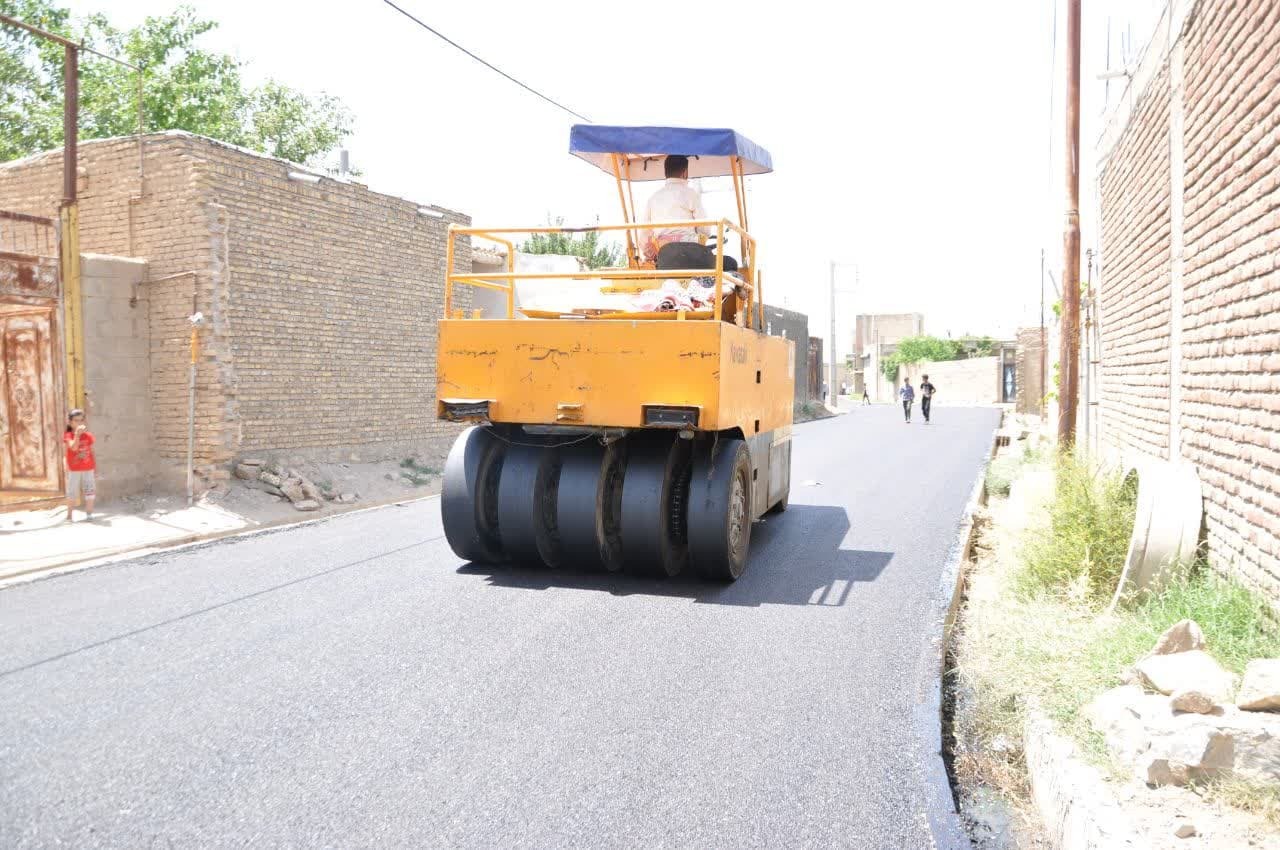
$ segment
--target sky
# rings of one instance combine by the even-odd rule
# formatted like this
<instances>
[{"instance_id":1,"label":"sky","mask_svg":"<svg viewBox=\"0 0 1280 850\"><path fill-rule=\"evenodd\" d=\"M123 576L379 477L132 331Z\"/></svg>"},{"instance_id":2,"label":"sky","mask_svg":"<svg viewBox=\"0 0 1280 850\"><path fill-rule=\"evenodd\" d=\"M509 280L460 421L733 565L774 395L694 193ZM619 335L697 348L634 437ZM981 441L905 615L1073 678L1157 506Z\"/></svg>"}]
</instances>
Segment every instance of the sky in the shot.
<instances>
[{"instance_id":1,"label":"sky","mask_svg":"<svg viewBox=\"0 0 1280 850\"><path fill-rule=\"evenodd\" d=\"M836 266L837 356L849 353L855 313L923 312L928 334L1012 336L1017 327L1039 324L1042 249L1056 278L1060 267L1064 194L1062 124L1065 0L988 0L984 2L653 2L634 4L561 0L477 4L397 0L400 5L490 62L597 123L732 127L771 151L775 173L749 178L749 218L759 249L766 301L809 313L811 335L828 337L831 262ZM338 95L356 115L356 132L346 145L371 189L464 211L479 225L536 225L556 216L573 225L621 219L613 178L567 154L571 117L483 67L376 0L323 4L298 0L188 0L201 15L220 22L203 43L245 59L249 81L273 78L307 92ZM1092 242L1092 149L1102 127L1105 88L1114 102L1123 80L1106 86L1093 78L1107 67L1108 23L1112 68L1119 65L1122 43L1146 44L1163 5L1158 0L1112 0L1095 17L1085 2L1082 189L1087 246ZM176 0L64 0L76 15L105 11L120 26L172 10ZM710 214L734 217L732 193L707 195ZM638 186L638 206L658 184Z\"/></svg>"}]
</instances>

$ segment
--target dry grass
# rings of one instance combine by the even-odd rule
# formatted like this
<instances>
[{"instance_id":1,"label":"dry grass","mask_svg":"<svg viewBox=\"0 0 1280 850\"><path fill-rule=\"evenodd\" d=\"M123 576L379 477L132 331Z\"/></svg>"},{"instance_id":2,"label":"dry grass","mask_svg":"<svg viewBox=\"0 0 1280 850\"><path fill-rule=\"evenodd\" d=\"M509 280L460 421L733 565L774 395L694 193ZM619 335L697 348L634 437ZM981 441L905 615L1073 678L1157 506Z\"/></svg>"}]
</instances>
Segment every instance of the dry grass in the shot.
<instances>
[{"instance_id":1,"label":"dry grass","mask_svg":"<svg viewBox=\"0 0 1280 850\"><path fill-rule=\"evenodd\" d=\"M1272 829L1280 830L1280 788L1273 784L1265 784L1232 778L1218 780L1194 787L1195 792L1208 802L1221 803L1263 818Z\"/></svg>"}]
</instances>

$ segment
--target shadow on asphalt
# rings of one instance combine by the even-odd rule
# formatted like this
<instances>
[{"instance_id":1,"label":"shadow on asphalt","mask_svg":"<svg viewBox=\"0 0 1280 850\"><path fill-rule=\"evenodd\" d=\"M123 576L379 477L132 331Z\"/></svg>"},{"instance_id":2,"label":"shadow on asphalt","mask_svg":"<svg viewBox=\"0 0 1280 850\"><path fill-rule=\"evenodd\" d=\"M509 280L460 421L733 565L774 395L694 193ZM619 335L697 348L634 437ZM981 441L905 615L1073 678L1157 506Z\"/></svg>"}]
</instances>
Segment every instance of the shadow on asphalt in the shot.
<instances>
[{"instance_id":1,"label":"shadow on asphalt","mask_svg":"<svg viewBox=\"0 0 1280 850\"><path fill-rule=\"evenodd\" d=\"M732 585L701 580L690 570L668 579L578 570L570 567L553 570L515 565L465 564L456 571L461 575L483 576L489 586L526 590L569 589L601 591L617 596L641 595L686 598L698 603L750 607L764 604L844 606L855 583L876 581L894 557L892 552L840 549L850 527L845 509L833 506L793 505L784 514L771 516L753 526L750 559L745 574Z\"/></svg>"}]
</instances>

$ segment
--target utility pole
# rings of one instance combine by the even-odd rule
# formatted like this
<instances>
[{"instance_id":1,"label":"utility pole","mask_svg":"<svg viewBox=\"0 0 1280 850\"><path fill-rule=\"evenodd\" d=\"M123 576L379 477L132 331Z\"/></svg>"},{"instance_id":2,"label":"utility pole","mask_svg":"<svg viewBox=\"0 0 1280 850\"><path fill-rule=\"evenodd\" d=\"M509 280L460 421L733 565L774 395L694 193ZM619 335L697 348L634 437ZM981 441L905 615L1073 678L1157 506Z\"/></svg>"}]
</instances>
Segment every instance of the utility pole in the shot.
<instances>
[{"instance_id":1,"label":"utility pole","mask_svg":"<svg viewBox=\"0 0 1280 850\"><path fill-rule=\"evenodd\" d=\"M830 340L829 348L830 368L830 376L828 394L834 399L837 385L836 344L836 292L835 288L836 270L836 263L833 259L830 263L829 278Z\"/></svg>"},{"instance_id":2,"label":"utility pole","mask_svg":"<svg viewBox=\"0 0 1280 850\"><path fill-rule=\"evenodd\" d=\"M1058 441L1064 447L1074 443L1078 395L1080 304L1080 224L1079 219L1080 57L1081 0L1067 0L1067 37L1066 66L1067 71L1066 124L1066 144L1064 150L1067 184L1066 223L1064 237L1064 265L1062 275L1063 310L1061 331Z\"/></svg>"},{"instance_id":3,"label":"utility pole","mask_svg":"<svg viewBox=\"0 0 1280 850\"><path fill-rule=\"evenodd\" d=\"M1040 307L1040 337L1039 341L1040 353L1040 385L1041 395L1037 402L1037 409L1042 421L1045 417L1045 399L1048 395L1047 382L1047 341L1045 307L1045 251L1042 247L1041 254Z\"/></svg>"},{"instance_id":4,"label":"utility pole","mask_svg":"<svg viewBox=\"0 0 1280 850\"><path fill-rule=\"evenodd\" d=\"M78 199L78 153L79 63L81 51L90 53L132 69L137 73L138 133L140 138L143 128L143 93L141 68L58 35L25 23L8 15L0 15L0 25L21 29L39 38L62 46L64 50L63 97L63 195L59 210L59 238L65 357L65 382L68 408L86 408L84 328L83 323L83 297L80 267ZM141 177L142 142L139 137L139 173Z\"/></svg>"},{"instance_id":5,"label":"utility pole","mask_svg":"<svg viewBox=\"0 0 1280 850\"><path fill-rule=\"evenodd\" d=\"M855 271L855 289L858 282L858 265L848 263L839 263L833 260L830 263L829 272L830 346L829 392L833 401L838 400L836 395L838 387L837 348L836 342L837 336L836 305L836 270L838 266L848 266L852 265ZM845 290L846 295L849 290Z\"/></svg>"}]
</instances>

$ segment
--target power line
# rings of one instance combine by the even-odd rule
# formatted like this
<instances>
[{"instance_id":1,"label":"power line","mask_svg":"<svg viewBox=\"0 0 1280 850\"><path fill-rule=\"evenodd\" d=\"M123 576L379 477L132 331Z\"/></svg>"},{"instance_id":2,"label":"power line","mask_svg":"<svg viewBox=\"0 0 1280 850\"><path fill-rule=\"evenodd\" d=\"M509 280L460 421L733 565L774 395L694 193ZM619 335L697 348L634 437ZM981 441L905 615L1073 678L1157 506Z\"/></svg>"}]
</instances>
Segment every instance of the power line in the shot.
<instances>
[{"instance_id":1,"label":"power line","mask_svg":"<svg viewBox=\"0 0 1280 850\"><path fill-rule=\"evenodd\" d=\"M389 0L383 0L383 2L434 35L471 58L548 103L581 120L593 124L592 120L533 88L520 80L514 77L473 53L423 21Z\"/></svg>"}]
</instances>

